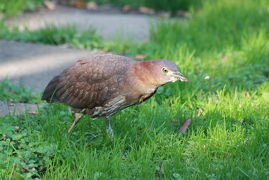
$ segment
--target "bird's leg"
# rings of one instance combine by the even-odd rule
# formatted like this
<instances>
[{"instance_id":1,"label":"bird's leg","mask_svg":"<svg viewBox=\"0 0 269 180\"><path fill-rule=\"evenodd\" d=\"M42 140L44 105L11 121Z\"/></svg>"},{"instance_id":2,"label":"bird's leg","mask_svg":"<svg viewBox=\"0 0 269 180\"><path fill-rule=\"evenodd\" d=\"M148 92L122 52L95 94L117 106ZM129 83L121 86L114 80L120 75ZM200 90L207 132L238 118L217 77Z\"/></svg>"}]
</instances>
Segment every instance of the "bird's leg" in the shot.
<instances>
[{"instance_id":1,"label":"bird's leg","mask_svg":"<svg viewBox=\"0 0 269 180\"><path fill-rule=\"evenodd\" d=\"M112 138L114 137L113 128L112 130L110 123L111 119L110 115L109 117L106 117L106 131L109 137Z\"/></svg>"},{"instance_id":2,"label":"bird's leg","mask_svg":"<svg viewBox=\"0 0 269 180\"><path fill-rule=\"evenodd\" d=\"M83 116L85 114L81 113L74 113L75 119L73 123L69 129L68 132L69 134L75 126Z\"/></svg>"}]
</instances>

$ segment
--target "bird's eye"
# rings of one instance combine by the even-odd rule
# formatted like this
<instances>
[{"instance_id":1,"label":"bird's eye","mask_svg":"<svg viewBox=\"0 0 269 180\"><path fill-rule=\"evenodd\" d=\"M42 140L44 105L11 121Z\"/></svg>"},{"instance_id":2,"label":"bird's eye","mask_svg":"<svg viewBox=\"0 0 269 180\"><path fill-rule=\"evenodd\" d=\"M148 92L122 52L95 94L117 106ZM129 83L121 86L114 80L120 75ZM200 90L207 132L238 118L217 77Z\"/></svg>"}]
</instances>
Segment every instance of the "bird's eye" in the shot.
<instances>
[{"instance_id":1,"label":"bird's eye","mask_svg":"<svg viewBox=\"0 0 269 180\"><path fill-rule=\"evenodd\" d=\"M164 73L168 73L168 69L164 67L163 66L162 70Z\"/></svg>"}]
</instances>

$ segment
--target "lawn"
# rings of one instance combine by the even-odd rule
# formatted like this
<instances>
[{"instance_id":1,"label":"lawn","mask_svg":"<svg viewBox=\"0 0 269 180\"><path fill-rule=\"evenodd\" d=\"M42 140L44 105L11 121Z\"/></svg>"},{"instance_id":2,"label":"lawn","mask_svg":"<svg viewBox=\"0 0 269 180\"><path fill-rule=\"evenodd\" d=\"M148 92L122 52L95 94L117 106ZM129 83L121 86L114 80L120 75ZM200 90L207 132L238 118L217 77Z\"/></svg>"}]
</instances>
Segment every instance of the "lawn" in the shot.
<instances>
[{"instance_id":1,"label":"lawn","mask_svg":"<svg viewBox=\"0 0 269 180\"><path fill-rule=\"evenodd\" d=\"M54 179L269 179L269 38L269 2L265 0L254 1L250 0L220 0L212 1L208 0L204 2L199 10L191 10L186 23L175 19L168 21L161 21L151 27L151 42L136 43L124 42L105 42L97 36L95 31L90 30L96 40L95 44L85 45L86 39L71 35L77 31L69 32L70 28L66 28L72 38L63 39L60 43L67 43L72 46L74 41L82 46L73 46L77 48L99 48L133 57L138 54L143 54L148 59L159 59L163 58L172 60L178 64L182 71L189 79L188 83L172 83L160 88L154 97L139 106L133 106L113 116L112 126L114 130L115 136L114 142L105 135L105 120L93 120L85 116L71 134L66 133L73 119L66 106L59 104L48 104L41 108L38 114L27 114L19 116L10 116L0 117L0 152L0 179L6 179L12 174L15 179L31 178ZM15 93L15 100L20 101L18 93L28 97L27 102L35 101L35 97L26 90L13 90L13 86L9 85L10 91L0 91L0 96L9 99L8 93ZM31 41L35 37L43 37L43 33L50 37L55 33L44 33L30 32L33 36L25 36L28 32L20 32L16 31L16 39L22 41ZM186 133L178 133L178 129L183 121L190 118L192 122ZM15 36L8 36L12 32L7 30L2 38ZM40 42L54 44L59 41L42 41ZM209 75L209 79L204 78Z\"/></svg>"}]
</instances>

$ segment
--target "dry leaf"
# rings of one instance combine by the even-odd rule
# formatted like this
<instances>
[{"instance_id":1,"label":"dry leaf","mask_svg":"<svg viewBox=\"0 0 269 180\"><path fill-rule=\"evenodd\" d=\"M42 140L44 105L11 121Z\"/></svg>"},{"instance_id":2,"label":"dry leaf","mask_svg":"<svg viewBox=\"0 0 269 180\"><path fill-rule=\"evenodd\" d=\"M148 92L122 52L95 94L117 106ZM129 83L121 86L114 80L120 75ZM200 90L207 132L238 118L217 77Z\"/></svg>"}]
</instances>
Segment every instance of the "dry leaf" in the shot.
<instances>
[{"instance_id":1,"label":"dry leaf","mask_svg":"<svg viewBox=\"0 0 269 180\"><path fill-rule=\"evenodd\" d=\"M223 55L220 59L222 61L227 61L228 57L227 55Z\"/></svg>"},{"instance_id":2,"label":"dry leaf","mask_svg":"<svg viewBox=\"0 0 269 180\"><path fill-rule=\"evenodd\" d=\"M6 134L2 134L2 137L5 142L7 138Z\"/></svg>"},{"instance_id":3,"label":"dry leaf","mask_svg":"<svg viewBox=\"0 0 269 180\"><path fill-rule=\"evenodd\" d=\"M88 2L86 6L87 9L92 10L96 10L98 8L98 4L97 6L96 2L90 1L92 2Z\"/></svg>"},{"instance_id":4,"label":"dry leaf","mask_svg":"<svg viewBox=\"0 0 269 180\"><path fill-rule=\"evenodd\" d=\"M184 122L178 130L178 132L183 133L185 133L187 131L192 119L190 118L184 121Z\"/></svg>"},{"instance_id":5,"label":"dry leaf","mask_svg":"<svg viewBox=\"0 0 269 180\"><path fill-rule=\"evenodd\" d=\"M143 61L144 60L146 56L141 54L140 55L136 55L135 58L135 59Z\"/></svg>"},{"instance_id":6,"label":"dry leaf","mask_svg":"<svg viewBox=\"0 0 269 180\"><path fill-rule=\"evenodd\" d=\"M141 13L144 14L150 14L151 15L155 13L153 9L145 7L141 7L137 10Z\"/></svg>"},{"instance_id":7,"label":"dry leaf","mask_svg":"<svg viewBox=\"0 0 269 180\"><path fill-rule=\"evenodd\" d=\"M124 7L123 5L122 12L127 13L131 10L131 6L129 5L125 5Z\"/></svg>"},{"instance_id":8,"label":"dry leaf","mask_svg":"<svg viewBox=\"0 0 269 180\"><path fill-rule=\"evenodd\" d=\"M28 167L22 167L25 172L29 172L30 171Z\"/></svg>"},{"instance_id":9,"label":"dry leaf","mask_svg":"<svg viewBox=\"0 0 269 180\"><path fill-rule=\"evenodd\" d=\"M45 2L44 0L44 5L45 5L47 9L52 10L53 10L57 7L56 6L55 2L46 0Z\"/></svg>"},{"instance_id":10,"label":"dry leaf","mask_svg":"<svg viewBox=\"0 0 269 180\"><path fill-rule=\"evenodd\" d=\"M79 8L85 8L87 4L84 2L80 0L78 0L76 1L71 3L72 6Z\"/></svg>"}]
</instances>

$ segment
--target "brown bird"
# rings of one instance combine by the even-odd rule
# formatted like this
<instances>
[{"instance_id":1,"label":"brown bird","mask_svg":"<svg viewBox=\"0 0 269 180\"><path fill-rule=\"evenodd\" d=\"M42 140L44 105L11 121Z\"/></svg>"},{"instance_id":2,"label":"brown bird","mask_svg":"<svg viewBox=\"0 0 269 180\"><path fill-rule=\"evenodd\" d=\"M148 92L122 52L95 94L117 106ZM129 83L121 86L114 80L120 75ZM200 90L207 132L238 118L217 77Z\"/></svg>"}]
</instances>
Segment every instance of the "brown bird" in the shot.
<instances>
[{"instance_id":1,"label":"brown bird","mask_svg":"<svg viewBox=\"0 0 269 180\"><path fill-rule=\"evenodd\" d=\"M148 99L156 92L157 88L169 82L174 82L178 80L185 81L189 80L180 73L176 64L168 60L135 61L127 57L110 54L102 54L84 58L78 61L72 66L63 71L62 73L51 80L47 86L43 94L42 99L48 102L59 102L70 106L75 114L75 120L69 130L69 133L84 114L88 114L93 118L105 118L107 123L106 124L107 133L111 136L113 136L113 132L110 123L111 116L116 113L130 106L141 103Z\"/></svg>"}]
</instances>

